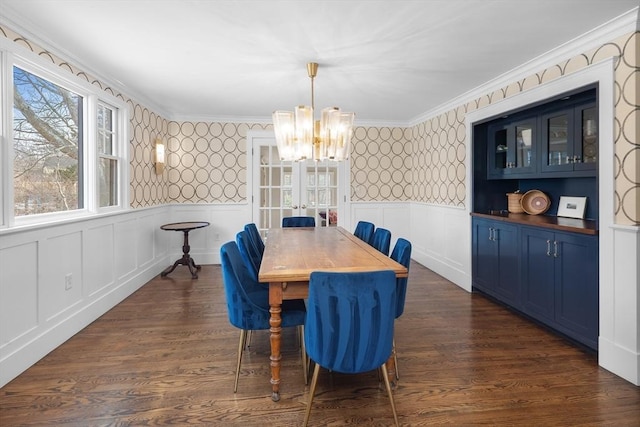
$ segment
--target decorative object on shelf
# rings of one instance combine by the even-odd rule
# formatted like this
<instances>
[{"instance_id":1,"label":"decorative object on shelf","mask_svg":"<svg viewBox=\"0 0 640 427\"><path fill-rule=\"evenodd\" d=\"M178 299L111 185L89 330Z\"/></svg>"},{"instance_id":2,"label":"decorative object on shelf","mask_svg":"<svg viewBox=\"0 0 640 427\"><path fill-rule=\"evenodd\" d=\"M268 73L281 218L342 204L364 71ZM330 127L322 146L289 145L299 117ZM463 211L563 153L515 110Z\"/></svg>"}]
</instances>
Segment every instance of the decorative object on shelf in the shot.
<instances>
[{"instance_id":1,"label":"decorative object on shelf","mask_svg":"<svg viewBox=\"0 0 640 427\"><path fill-rule=\"evenodd\" d=\"M522 209L527 213L531 215L537 215L545 213L549 209L550 205L550 200L548 196L543 192L539 190L529 190L522 196L521 203Z\"/></svg>"},{"instance_id":2,"label":"decorative object on shelf","mask_svg":"<svg viewBox=\"0 0 640 427\"><path fill-rule=\"evenodd\" d=\"M343 112L337 107L330 107L322 109L320 120L316 121L314 117L314 79L317 75L318 63L307 63L307 69L311 82L311 106L298 106L292 111L275 111L272 116L279 155L281 160L296 161L309 159L318 160L348 160L350 149L350 142L353 130L354 113Z\"/></svg>"},{"instance_id":3,"label":"decorative object on shelf","mask_svg":"<svg viewBox=\"0 0 640 427\"><path fill-rule=\"evenodd\" d=\"M155 170L158 175L162 174L164 170L165 164L165 147L163 142L159 137L155 141L154 153L155 161Z\"/></svg>"},{"instance_id":4,"label":"decorative object on shelf","mask_svg":"<svg viewBox=\"0 0 640 427\"><path fill-rule=\"evenodd\" d=\"M579 197L561 196L558 209L557 216L564 217L583 219L585 211L587 197Z\"/></svg>"},{"instance_id":5,"label":"decorative object on shelf","mask_svg":"<svg viewBox=\"0 0 640 427\"><path fill-rule=\"evenodd\" d=\"M509 213L523 213L524 211L521 204L521 200L523 196L519 189L514 192L506 194L508 199L508 209Z\"/></svg>"}]
</instances>

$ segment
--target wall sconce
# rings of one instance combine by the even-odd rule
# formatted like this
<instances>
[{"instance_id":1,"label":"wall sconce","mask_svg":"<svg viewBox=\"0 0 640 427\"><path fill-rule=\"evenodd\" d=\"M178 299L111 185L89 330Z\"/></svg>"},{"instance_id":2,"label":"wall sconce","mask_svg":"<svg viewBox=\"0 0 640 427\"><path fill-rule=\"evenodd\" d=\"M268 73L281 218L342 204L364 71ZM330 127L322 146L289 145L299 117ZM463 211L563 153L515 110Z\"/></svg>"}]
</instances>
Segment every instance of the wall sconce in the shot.
<instances>
[{"instance_id":1,"label":"wall sconce","mask_svg":"<svg viewBox=\"0 0 640 427\"><path fill-rule=\"evenodd\" d=\"M165 147L163 141L158 137L155 142L155 164L156 174L162 174L165 166Z\"/></svg>"}]
</instances>

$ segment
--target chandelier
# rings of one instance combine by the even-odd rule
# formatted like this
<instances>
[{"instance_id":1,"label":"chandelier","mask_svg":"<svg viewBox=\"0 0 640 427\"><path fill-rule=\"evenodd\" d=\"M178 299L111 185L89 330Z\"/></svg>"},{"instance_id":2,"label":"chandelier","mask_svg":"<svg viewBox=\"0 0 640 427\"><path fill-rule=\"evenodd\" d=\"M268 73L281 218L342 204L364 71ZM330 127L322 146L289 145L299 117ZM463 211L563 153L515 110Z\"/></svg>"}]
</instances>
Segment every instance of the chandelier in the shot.
<instances>
[{"instance_id":1,"label":"chandelier","mask_svg":"<svg viewBox=\"0 0 640 427\"><path fill-rule=\"evenodd\" d=\"M311 106L298 106L292 111L275 111L272 115L278 152L281 160L296 161L309 159L318 160L348 160L350 149L350 142L353 130L354 113L343 112L337 107L329 107L321 110L320 120L316 121L314 117L314 79L317 75L318 63L307 63L307 71L311 81Z\"/></svg>"}]
</instances>

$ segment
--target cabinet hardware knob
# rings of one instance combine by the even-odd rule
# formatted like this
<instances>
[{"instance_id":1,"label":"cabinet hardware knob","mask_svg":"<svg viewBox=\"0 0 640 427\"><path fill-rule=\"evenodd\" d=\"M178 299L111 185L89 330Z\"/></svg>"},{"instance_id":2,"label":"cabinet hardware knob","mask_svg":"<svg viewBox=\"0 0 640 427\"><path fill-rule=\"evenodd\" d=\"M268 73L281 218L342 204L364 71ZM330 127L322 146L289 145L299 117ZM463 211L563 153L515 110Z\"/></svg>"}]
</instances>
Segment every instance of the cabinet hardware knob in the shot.
<instances>
[{"instance_id":1,"label":"cabinet hardware knob","mask_svg":"<svg viewBox=\"0 0 640 427\"><path fill-rule=\"evenodd\" d=\"M556 258L557 258L559 254L558 253L558 242L556 241L553 242L554 246L554 252L553 256Z\"/></svg>"},{"instance_id":2,"label":"cabinet hardware knob","mask_svg":"<svg viewBox=\"0 0 640 427\"><path fill-rule=\"evenodd\" d=\"M549 240L546 241L547 245L547 250L546 254L547 256L551 256L551 241Z\"/></svg>"}]
</instances>

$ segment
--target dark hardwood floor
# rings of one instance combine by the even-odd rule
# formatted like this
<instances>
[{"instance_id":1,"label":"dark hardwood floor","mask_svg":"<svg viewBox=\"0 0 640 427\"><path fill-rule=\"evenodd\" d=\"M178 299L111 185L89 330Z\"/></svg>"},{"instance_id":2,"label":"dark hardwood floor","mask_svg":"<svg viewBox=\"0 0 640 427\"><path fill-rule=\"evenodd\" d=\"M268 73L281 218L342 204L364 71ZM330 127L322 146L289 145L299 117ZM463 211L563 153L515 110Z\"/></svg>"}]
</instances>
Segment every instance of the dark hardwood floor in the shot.
<instances>
[{"instance_id":1,"label":"dark hardwood floor","mask_svg":"<svg viewBox=\"0 0 640 427\"><path fill-rule=\"evenodd\" d=\"M238 392L232 393L238 332L228 322L219 266L205 265L196 281L191 279L188 269L180 267L167 278L157 277L0 390L0 426L98 426L191 425L296 426L302 423L308 390L304 383L293 329L284 331L281 401L275 403L270 400L269 331L255 332L243 363ZM396 339L399 355L400 380L394 395L401 424L409 426L447 424L457 426L485 425L536 426L640 426L640 389L599 367L595 357L481 296L469 294L419 264L412 263L405 314L396 323ZM309 425L349 425L386 426L393 422L389 401L376 373L345 375L321 371Z\"/></svg>"}]
</instances>

